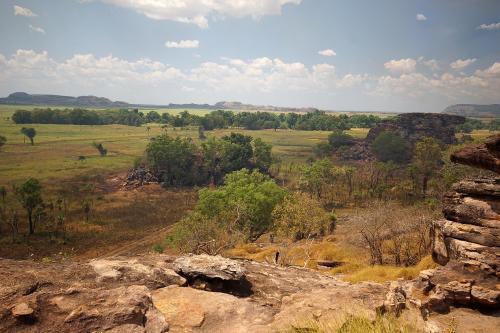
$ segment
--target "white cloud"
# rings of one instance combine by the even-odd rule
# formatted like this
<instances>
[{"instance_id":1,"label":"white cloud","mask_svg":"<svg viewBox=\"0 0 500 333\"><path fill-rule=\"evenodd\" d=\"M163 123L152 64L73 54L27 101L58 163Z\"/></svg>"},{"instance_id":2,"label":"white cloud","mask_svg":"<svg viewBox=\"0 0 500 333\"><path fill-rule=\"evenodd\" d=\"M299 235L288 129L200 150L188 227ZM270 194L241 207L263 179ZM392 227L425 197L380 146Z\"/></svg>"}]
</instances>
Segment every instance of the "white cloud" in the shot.
<instances>
[{"instance_id":1,"label":"white cloud","mask_svg":"<svg viewBox=\"0 0 500 333\"><path fill-rule=\"evenodd\" d=\"M319 56L320 55L329 57L336 56L336 52L331 49L327 49L319 51L318 52Z\"/></svg>"},{"instance_id":2,"label":"white cloud","mask_svg":"<svg viewBox=\"0 0 500 333\"><path fill-rule=\"evenodd\" d=\"M241 17L250 16L254 18L270 15L280 15L283 6L287 4L300 4L302 0L198 0L101 0L101 1L118 6L132 9L152 19L161 20L169 20L179 22L195 24L202 28L208 27L208 21L209 17L223 17L227 16L232 17Z\"/></svg>"},{"instance_id":3,"label":"white cloud","mask_svg":"<svg viewBox=\"0 0 500 333\"><path fill-rule=\"evenodd\" d=\"M199 41L197 40L182 40L178 42L174 41L167 41L164 45L168 48L198 48L199 46Z\"/></svg>"},{"instance_id":4,"label":"white cloud","mask_svg":"<svg viewBox=\"0 0 500 333\"><path fill-rule=\"evenodd\" d=\"M459 70L463 69L467 67L478 60L475 58L471 59L459 59L455 61L450 64L450 67L455 70Z\"/></svg>"},{"instance_id":5,"label":"white cloud","mask_svg":"<svg viewBox=\"0 0 500 333\"><path fill-rule=\"evenodd\" d=\"M44 29L39 27L34 26L30 24L29 27L32 30L36 32L44 34L46 33Z\"/></svg>"},{"instance_id":6,"label":"white cloud","mask_svg":"<svg viewBox=\"0 0 500 333\"><path fill-rule=\"evenodd\" d=\"M29 9L16 5L13 6L14 10L14 15L16 15L28 17L33 17L37 16L36 14Z\"/></svg>"},{"instance_id":7,"label":"white cloud","mask_svg":"<svg viewBox=\"0 0 500 333\"><path fill-rule=\"evenodd\" d=\"M427 18L424 14L420 13L419 12L416 16L416 20L419 21L426 21L427 19Z\"/></svg>"},{"instance_id":8,"label":"white cloud","mask_svg":"<svg viewBox=\"0 0 500 333\"><path fill-rule=\"evenodd\" d=\"M406 59L394 60L387 61L384 65L384 67L393 73L410 73L415 71L416 67L416 60L409 58Z\"/></svg>"},{"instance_id":9,"label":"white cloud","mask_svg":"<svg viewBox=\"0 0 500 333\"><path fill-rule=\"evenodd\" d=\"M486 24L482 24L475 29L482 30L495 30L500 29L500 22L496 23Z\"/></svg>"},{"instance_id":10,"label":"white cloud","mask_svg":"<svg viewBox=\"0 0 500 333\"><path fill-rule=\"evenodd\" d=\"M423 64L433 71L438 71L440 68L438 61L434 59L430 59L422 62Z\"/></svg>"}]
</instances>

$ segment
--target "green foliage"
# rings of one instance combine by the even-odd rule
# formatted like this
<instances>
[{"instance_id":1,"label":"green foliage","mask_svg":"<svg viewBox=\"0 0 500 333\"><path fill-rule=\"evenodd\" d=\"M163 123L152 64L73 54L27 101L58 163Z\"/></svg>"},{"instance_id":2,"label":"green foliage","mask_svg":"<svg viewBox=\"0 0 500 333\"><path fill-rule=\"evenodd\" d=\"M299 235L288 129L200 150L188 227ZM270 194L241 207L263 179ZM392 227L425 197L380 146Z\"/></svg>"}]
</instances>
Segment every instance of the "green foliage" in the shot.
<instances>
[{"instance_id":1,"label":"green foliage","mask_svg":"<svg viewBox=\"0 0 500 333\"><path fill-rule=\"evenodd\" d=\"M152 246L152 251L156 253L163 253L164 250L164 246L158 243L157 243Z\"/></svg>"},{"instance_id":2,"label":"green foliage","mask_svg":"<svg viewBox=\"0 0 500 333\"><path fill-rule=\"evenodd\" d=\"M332 216L326 212L318 201L303 193L297 192L286 196L282 203L276 206L273 212L273 217L274 227L278 235L298 240L326 234L326 232L335 229L329 225L335 223L335 215Z\"/></svg>"},{"instance_id":3,"label":"green foliage","mask_svg":"<svg viewBox=\"0 0 500 333\"><path fill-rule=\"evenodd\" d=\"M325 188L326 187L332 184L336 176L334 168L332 162L328 159L324 159L313 162L312 164L304 166L301 170L300 181L300 188L307 192L315 195L320 198L321 198Z\"/></svg>"},{"instance_id":4,"label":"green foliage","mask_svg":"<svg viewBox=\"0 0 500 333\"><path fill-rule=\"evenodd\" d=\"M34 233L34 227L33 214L35 210L43 205L42 192L41 194L42 187L38 180L33 178L30 178L24 183L19 187L15 187L15 192L18 200L23 207L26 211L28 216L29 228L29 233L32 234Z\"/></svg>"},{"instance_id":5,"label":"green foliage","mask_svg":"<svg viewBox=\"0 0 500 333\"><path fill-rule=\"evenodd\" d=\"M155 111L151 111L146 115L145 120L148 123L157 123L161 121L161 117L159 113Z\"/></svg>"},{"instance_id":6,"label":"green foliage","mask_svg":"<svg viewBox=\"0 0 500 333\"><path fill-rule=\"evenodd\" d=\"M348 134L347 134L342 131L337 130L333 132L328 136L328 142L330 146L333 150L335 150L341 147L348 146L352 145L354 142L354 138Z\"/></svg>"},{"instance_id":7,"label":"green foliage","mask_svg":"<svg viewBox=\"0 0 500 333\"><path fill-rule=\"evenodd\" d=\"M21 133L25 135L30 141L32 146L33 144L34 146L34 138L36 135L36 130L33 128L27 128L23 127L21 130Z\"/></svg>"},{"instance_id":8,"label":"green foliage","mask_svg":"<svg viewBox=\"0 0 500 333\"><path fill-rule=\"evenodd\" d=\"M416 143L413 160L410 166L410 171L416 184L419 184L422 191L422 195L425 197L427 193L428 181L440 170L443 165L442 156L442 151L439 142L433 138L427 137Z\"/></svg>"},{"instance_id":9,"label":"green foliage","mask_svg":"<svg viewBox=\"0 0 500 333\"><path fill-rule=\"evenodd\" d=\"M372 151L378 160L382 162L387 162L391 161L395 163L401 164L407 162L411 156L411 146L407 141L397 134L392 132L381 132L375 139L372 144Z\"/></svg>"},{"instance_id":10,"label":"green foliage","mask_svg":"<svg viewBox=\"0 0 500 333\"><path fill-rule=\"evenodd\" d=\"M148 144L146 151L147 159L150 166L157 174L161 175L163 181L169 185L193 185L198 183L200 179L200 175L201 159L197 148L193 143L191 139L177 137L175 139L165 134L157 137Z\"/></svg>"},{"instance_id":11,"label":"green foliage","mask_svg":"<svg viewBox=\"0 0 500 333\"><path fill-rule=\"evenodd\" d=\"M36 109L31 111L19 110L12 115L12 120L17 124L63 124L86 125L95 125L118 124L133 126L139 126L146 122L146 117L136 109L132 110L125 109L115 110L100 110L98 111L82 109L69 109L59 110L49 108L45 109Z\"/></svg>"},{"instance_id":12,"label":"green foliage","mask_svg":"<svg viewBox=\"0 0 500 333\"><path fill-rule=\"evenodd\" d=\"M172 235L167 239L169 244L187 252L215 254L242 241L253 241L272 227L272 210L282 201L286 194L286 190L281 188L267 176L255 170L242 169L225 176L224 185L216 189L202 189L199 193L199 200L195 209L178 223Z\"/></svg>"},{"instance_id":13,"label":"green foliage","mask_svg":"<svg viewBox=\"0 0 500 333\"><path fill-rule=\"evenodd\" d=\"M107 155L107 149L105 148L104 147L102 143L98 143L94 142L92 145L99 151L101 157L103 157Z\"/></svg>"},{"instance_id":14,"label":"green foliage","mask_svg":"<svg viewBox=\"0 0 500 333\"><path fill-rule=\"evenodd\" d=\"M5 136L0 135L0 148L6 144L7 140Z\"/></svg>"},{"instance_id":15,"label":"green foliage","mask_svg":"<svg viewBox=\"0 0 500 333\"><path fill-rule=\"evenodd\" d=\"M265 143L262 139L258 138L253 140L253 144L254 166L260 171L264 173L268 173L272 163L272 153L271 155L272 145Z\"/></svg>"},{"instance_id":16,"label":"green foliage","mask_svg":"<svg viewBox=\"0 0 500 333\"><path fill-rule=\"evenodd\" d=\"M478 130L483 129L487 127L485 123L480 120L471 118L466 118L466 121L462 124L458 125L455 129L457 133L470 133L474 130Z\"/></svg>"},{"instance_id":17,"label":"green foliage","mask_svg":"<svg viewBox=\"0 0 500 333\"><path fill-rule=\"evenodd\" d=\"M495 118L497 119L492 120L488 127L490 131L500 131L500 118Z\"/></svg>"}]
</instances>

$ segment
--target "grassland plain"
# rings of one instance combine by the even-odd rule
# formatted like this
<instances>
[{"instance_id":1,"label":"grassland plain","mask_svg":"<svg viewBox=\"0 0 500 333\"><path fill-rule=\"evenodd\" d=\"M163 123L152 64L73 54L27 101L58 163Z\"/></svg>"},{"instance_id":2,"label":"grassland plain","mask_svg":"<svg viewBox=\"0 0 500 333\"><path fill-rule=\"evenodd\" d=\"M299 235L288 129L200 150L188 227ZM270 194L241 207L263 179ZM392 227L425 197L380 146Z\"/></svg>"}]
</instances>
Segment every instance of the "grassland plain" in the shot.
<instances>
[{"instance_id":1,"label":"grassland plain","mask_svg":"<svg viewBox=\"0 0 500 333\"><path fill-rule=\"evenodd\" d=\"M30 177L36 177L43 181L67 179L88 174L106 174L128 170L132 165L134 160L142 155L150 138L164 133L165 129L159 124L149 124L139 127L116 125L91 126L87 125L63 125L45 124L17 125L9 118L16 109L32 109L34 106L20 106L2 105L0 109L0 135L7 137L7 143L0 153L0 184L7 185L18 183ZM312 146L327 139L329 132L323 131L257 130L258 131L236 129L207 130L206 135L220 137L234 131L260 138L273 145L273 153L284 162L302 163L312 156ZM198 143L198 128L167 128L166 132L173 136L190 137ZM22 127L34 127L37 131L34 146L29 145L20 131ZM100 157L98 152L92 145L93 141L101 143L108 149L108 156ZM357 137L365 137L367 129L353 129L348 132ZM175 114L183 110L162 110ZM209 110L194 110L201 112L209 112ZM84 155L85 159L79 157Z\"/></svg>"}]
</instances>

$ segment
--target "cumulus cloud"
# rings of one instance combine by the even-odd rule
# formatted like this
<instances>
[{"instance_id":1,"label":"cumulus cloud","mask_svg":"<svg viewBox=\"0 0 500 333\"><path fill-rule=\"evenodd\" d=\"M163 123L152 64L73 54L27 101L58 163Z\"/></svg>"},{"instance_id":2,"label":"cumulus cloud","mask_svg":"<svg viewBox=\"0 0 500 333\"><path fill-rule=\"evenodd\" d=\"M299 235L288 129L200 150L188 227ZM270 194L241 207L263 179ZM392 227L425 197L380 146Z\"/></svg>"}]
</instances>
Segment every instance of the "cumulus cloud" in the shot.
<instances>
[{"instance_id":1,"label":"cumulus cloud","mask_svg":"<svg viewBox=\"0 0 500 333\"><path fill-rule=\"evenodd\" d=\"M198 48L199 46L199 41L197 40L182 40L178 42L176 41L167 41L164 45L168 48Z\"/></svg>"},{"instance_id":2,"label":"cumulus cloud","mask_svg":"<svg viewBox=\"0 0 500 333\"><path fill-rule=\"evenodd\" d=\"M30 24L29 27L32 30L36 32L44 34L46 33L44 29L43 28L34 26Z\"/></svg>"},{"instance_id":3,"label":"cumulus cloud","mask_svg":"<svg viewBox=\"0 0 500 333\"><path fill-rule=\"evenodd\" d=\"M450 64L450 67L455 70L459 70L463 69L467 67L473 63L477 61L476 57L471 59L458 59Z\"/></svg>"},{"instance_id":4,"label":"cumulus cloud","mask_svg":"<svg viewBox=\"0 0 500 333\"><path fill-rule=\"evenodd\" d=\"M319 56L320 55L329 57L336 56L336 52L331 49L327 49L319 51L318 52Z\"/></svg>"},{"instance_id":5,"label":"cumulus cloud","mask_svg":"<svg viewBox=\"0 0 500 333\"><path fill-rule=\"evenodd\" d=\"M475 29L482 30L495 30L500 29L500 22L496 23L486 24L482 24Z\"/></svg>"},{"instance_id":6,"label":"cumulus cloud","mask_svg":"<svg viewBox=\"0 0 500 333\"><path fill-rule=\"evenodd\" d=\"M37 16L36 14L29 9L27 8L16 5L13 6L14 10L14 15L18 16L33 17Z\"/></svg>"},{"instance_id":7,"label":"cumulus cloud","mask_svg":"<svg viewBox=\"0 0 500 333\"><path fill-rule=\"evenodd\" d=\"M415 71L417 61L411 58L406 58L408 59L392 60L389 61L384 64L384 67L393 73L410 73Z\"/></svg>"},{"instance_id":8,"label":"cumulus cloud","mask_svg":"<svg viewBox=\"0 0 500 333\"><path fill-rule=\"evenodd\" d=\"M132 9L152 19L161 20L168 20L186 23L195 24L202 28L208 27L208 21L209 17L213 16L226 17L241 17L250 16L254 18L270 15L280 15L283 6L287 4L300 4L302 0L209 0L147 0L101 0L103 2L126 8Z\"/></svg>"},{"instance_id":9,"label":"cumulus cloud","mask_svg":"<svg viewBox=\"0 0 500 333\"><path fill-rule=\"evenodd\" d=\"M428 60L423 60L422 63L426 66L433 71L438 71L440 68L438 61L434 59L430 59Z\"/></svg>"},{"instance_id":10,"label":"cumulus cloud","mask_svg":"<svg viewBox=\"0 0 500 333\"><path fill-rule=\"evenodd\" d=\"M419 21L426 21L427 19L427 18L424 14L420 13L419 12L416 16L416 20Z\"/></svg>"}]
</instances>

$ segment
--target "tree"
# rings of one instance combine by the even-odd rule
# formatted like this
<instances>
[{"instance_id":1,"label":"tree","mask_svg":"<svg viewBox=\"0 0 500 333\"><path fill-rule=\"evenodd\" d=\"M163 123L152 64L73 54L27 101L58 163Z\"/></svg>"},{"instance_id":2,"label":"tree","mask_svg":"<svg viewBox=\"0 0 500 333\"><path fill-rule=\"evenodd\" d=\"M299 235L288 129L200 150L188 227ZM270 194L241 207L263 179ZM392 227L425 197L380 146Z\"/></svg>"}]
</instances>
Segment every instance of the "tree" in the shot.
<instances>
[{"instance_id":1,"label":"tree","mask_svg":"<svg viewBox=\"0 0 500 333\"><path fill-rule=\"evenodd\" d=\"M5 137L1 135L0 136L0 148L5 145L5 144L7 141L6 137Z\"/></svg>"},{"instance_id":2,"label":"tree","mask_svg":"<svg viewBox=\"0 0 500 333\"><path fill-rule=\"evenodd\" d=\"M411 149L410 145L406 140L396 133L387 131L379 134L372 143L372 151L377 159L382 162L387 162L391 161L395 163L402 164L406 162L410 159L411 155Z\"/></svg>"},{"instance_id":3,"label":"tree","mask_svg":"<svg viewBox=\"0 0 500 333\"><path fill-rule=\"evenodd\" d=\"M331 214L326 213L318 201L303 193L299 192L287 195L283 201L273 209L273 220L274 228L279 236L289 237L296 241L303 239L325 234L330 229L331 219Z\"/></svg>"},{"instance_id":4,"label":"tree","mask_svg":"<svg viewBox=\"0 0 500 333\"><path fill-rule=\"evenodd\" d=\"M100 143L93 142L93 146L99 151L101 157L103 157L107 155L107 149L102 145L104 144Z\"/></svg>"},{"instance_id":5,"label":"tree","mask_svg":"<svg viewBox=\"0 0 500 333\"><path fill-rule=\"evenodd\" d=\"M204 189L199 192L199 201L195 210L197 212L208 219L215 219L221 221L228 221L232 218L237 220L234 227L245 236L245 240L256 240L259 236L268 231L272 224L272 212L276 205L282 201L287 191L281 188L268 176L261 173L255 170L251 172L247 168L234 172L226 176L224 181L224 185L214 190Z\"/></svg>"},{"instance_id":6,"label":"tree","mask_svg":"<svg viewBox=\"0 0 500 333\"><path fill-rule=\"evenodd\" d=\"M29 228L29 233L30 235L34 233L35 227L33 219L33 214L37 208L41 208L43 204L42 193L41 194L42 187L39 181L34 178L30 178L18 188L15 188L16 195L18 200L26 211L28 216Z\"/></svg>"},{"instance_id":7,"label":"tree","mask_svg":"<svg viewBox=\"0 0 500 333\"><path fill-rule=\"evenodd\" d=\"M322 159L314 162L310 165L304 166L301 171L300 181L300 185L303 190L310 193L315 195L319 198L321 198L325 188L326 187L332 184L336 176L334 170L333 165L330 160L326 159Z\"/></svg>"},{"instance_id":8,"label":"tree","mask_svg":"<svg viewBox=\"0 0 500 333\"><path fill-rule=\"evenodd\" d=\"M198 135L199 139L203 141L204 140L206 140L206 135L205 135L203 126L199 126L198 129Z\"/></svg>"},{"instance_id":9,"label":"tree","mask_svg":"<svg viewBox=\"0 0 500 333\"><path fill-rule=\"evenodd\" d=\"M157 137L148 144L146 151L147 161L149 165L161 178L166 184L175 186L182 185L191 185L198 184L200 179L204 178L201 173L202 157L197 148L190 139L184 138L172 138L166 134Z\"/></svg>"},{"instance_id":10,"label":"tree","mask_svg":"<svg viewBox=\"0 0 500 333\"><path fill-rule=\"evenodd\" d=\"M416 183L420 182L420 186L422 191L422 195L425 199L427 193L428 183L431 178L440 170L443 164L442 157L442 151L439 142L433 138L427 137L416 143L415 148L415 153L410 167L410 171Z\"/></svg>"},{"instance_id":11,"label":"tree","mask_svg":"<svg viewBox=\"0 0 500 333\"><path fill-rule=\"evenodd\" d=\"M21 133L25 135L30 141L32 146L33 144L34 146L34 138L36 135L37 134L35 129L33 128L24 128L24 126L21 130Z\"/></svg>"},{"instance_id":12,"label":"tree","mask_svg":"<svg viewBox=\"0 0 500 333\"><path fill-rule=\"evenodd\" d=\"M347 134L340 130L337 130L333 132L328 136L328 142L332 150L335 150L341 147L348 146L352 145L354 143L354 139L351 135Z\"/></svg>"},{"instance_id":13,"label":"tree","mask_svg":"<svg viewBox=\"0 0 500 333\"><path fill-rule=\"evenodd\" d=\"M272 163L272 153L271 155L272 146L266 143L259 138L254 139L253 145L254 165L259 171L264 173L268 173Z\"/></svg>"}]
</instances>

